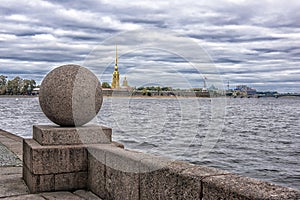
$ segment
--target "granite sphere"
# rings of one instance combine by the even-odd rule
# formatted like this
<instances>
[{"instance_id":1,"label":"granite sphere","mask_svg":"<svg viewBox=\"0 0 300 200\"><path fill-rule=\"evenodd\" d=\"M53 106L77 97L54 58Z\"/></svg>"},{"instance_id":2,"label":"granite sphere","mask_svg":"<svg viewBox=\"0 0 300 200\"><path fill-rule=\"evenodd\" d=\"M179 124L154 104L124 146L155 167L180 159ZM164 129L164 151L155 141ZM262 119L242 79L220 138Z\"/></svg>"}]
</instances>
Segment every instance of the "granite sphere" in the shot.
<instances>
[{"instance_id":1,"label":"granite sphere","mask_svg":"<svg viewBox=\"0 0 300 200\"><path fill-rule=\"evenodd\" d=\"M81 126L92 120L98 113L101 107L103 99L101 84L97 77L89 70L78 65L69 64L71 65L64 65L56 68L46 75L41 84L39 96L39 102L42 110L47 117L53 122L61 126Z\"/></svg>"}]
</instances>

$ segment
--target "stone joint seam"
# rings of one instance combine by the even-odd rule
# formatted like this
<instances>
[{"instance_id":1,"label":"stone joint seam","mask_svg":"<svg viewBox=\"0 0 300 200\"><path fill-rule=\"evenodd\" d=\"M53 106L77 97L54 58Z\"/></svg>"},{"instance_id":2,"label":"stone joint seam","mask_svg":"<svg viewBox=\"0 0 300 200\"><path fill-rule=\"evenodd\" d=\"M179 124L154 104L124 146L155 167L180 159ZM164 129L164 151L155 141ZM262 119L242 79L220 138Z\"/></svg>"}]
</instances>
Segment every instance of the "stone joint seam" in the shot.
<instances>
[{"instance_id":1,"label":"stone joint seam","mask_svg":"<svg viewBox=\"0 0 300 200\"><path fill-rule=\"evenodd\" d=\"M230 173L222 173L224 174L220 174L208 175L201 177L200 182L200 187L199 196L199 200L202 200L204 195L203 192L203 180L206 178L218 176L231 175Z\"/></svg>"}]
</instances>

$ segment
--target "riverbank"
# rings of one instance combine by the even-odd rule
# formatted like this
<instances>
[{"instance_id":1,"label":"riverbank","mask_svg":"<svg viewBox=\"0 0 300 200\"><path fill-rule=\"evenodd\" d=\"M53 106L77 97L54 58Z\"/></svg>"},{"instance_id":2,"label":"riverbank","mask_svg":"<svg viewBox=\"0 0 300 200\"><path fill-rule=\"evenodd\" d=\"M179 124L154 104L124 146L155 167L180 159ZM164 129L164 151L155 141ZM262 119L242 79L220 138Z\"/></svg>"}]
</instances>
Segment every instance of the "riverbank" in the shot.
<instances>
[{"instance_id":1,"label":"riverbank","mask_svg":"<svg viewBox=\"0 0 300 200\"><path fill-rule=\"evenodd\" d=\"M37 194L30 194L22 178L22 167L18 165L22 159L22 138L8 132L0 130L0 144L12 152L9 154L16 160L15 164L0 167L0 198L7 199L31 199L35 200L56 199L72 199L76 200L89 199L102 200L91 192L92 191L100 196L109 197L117 197L111 199L120 199L124 197L136 197L126 199L159 199L159 197L169 197L183 199L216 199L221 197L225 199L300 199L300 191L283 187L266 182L241 176L224 171L184 162L172 161L170 164L168 159L161 158L134 151L125 150L114 145L104 144L91 146L93 152L97 151L102 154L92 154L88 156L89 160L89 191L83 190L51 192L44 192ZM108 159L104 162L101 162L101 155L109 156L112 160ZM143 173L135 173L141 168L140 164L143 164L145 172ZM102 173L103 168L110 175ZM109 168L116 165L116 168ZM107 187L107 191L102 189ZM151 171L145 173L147 170Z\"/></svg>"}]
</instances>

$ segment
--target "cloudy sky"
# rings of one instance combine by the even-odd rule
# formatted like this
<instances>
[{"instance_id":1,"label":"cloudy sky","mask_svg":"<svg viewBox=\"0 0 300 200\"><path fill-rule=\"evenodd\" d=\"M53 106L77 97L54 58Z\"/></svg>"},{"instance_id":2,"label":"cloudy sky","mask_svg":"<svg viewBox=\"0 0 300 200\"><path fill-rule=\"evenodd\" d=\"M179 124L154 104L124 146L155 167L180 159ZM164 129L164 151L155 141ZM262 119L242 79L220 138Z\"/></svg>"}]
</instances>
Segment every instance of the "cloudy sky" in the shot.
<instances>
[{"instance_id":1,"label":"cloudy sky","mask_svg":"<svg viewBox=\"0 0 300 200\"><path fill-rule=\"evenodd\" d=\"M12 78L17 75L23 78L31 78L40 82L47 72L60 65L71 63L83 65L89 68L97 74L102 81L111 82L111 75L114 63L114 44L118 43L121 80L126 75L130 84L135 86L150 85L169 85L175 87L203 87L203 76L210 80L216 79L210 74L218 73L225 88L229 80L231 88L238 84L246 84L259 90L276 90L280 92L300 92L300 0L282 1L263 0L259 1L229 0L195 1L185 0L159 1L145 0L141 1L101 0L73 1L1 0L0 11L0 73ZM189 54L198 55L200 62L204 64L196 67L190 59ZM171 35L178 34L181 36L167 36L168 31ZM178 46L178 51L173 47ZM154 34L158 32L163 34Z\"/></svg>"}]
</instances>

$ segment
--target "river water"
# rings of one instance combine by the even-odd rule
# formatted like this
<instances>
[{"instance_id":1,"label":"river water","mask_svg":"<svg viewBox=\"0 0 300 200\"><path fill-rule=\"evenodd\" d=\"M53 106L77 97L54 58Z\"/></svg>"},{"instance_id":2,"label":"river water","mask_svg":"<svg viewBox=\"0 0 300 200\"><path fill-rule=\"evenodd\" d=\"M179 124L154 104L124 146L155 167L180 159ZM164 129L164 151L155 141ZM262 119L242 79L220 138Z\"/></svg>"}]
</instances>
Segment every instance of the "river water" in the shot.
<instances>
[{"instance_id":1,"label":"river water","mask_svg":"<svg viewBox=\"0 0 300 200\"><path fill-rule=\"evenodd\" d=\"M113 127L113 140L123 143L128 148L164 156L171 158L219 168L250 177L256 178L292 188L300 189L300 98L241 98L230 98L215 102L214 99L202 98L105 98L100 113L92 122ZM37 98L0 98L0 128L26 138L32 137L32 124L47 124L51 123L42 112L39 106ZM214 115L215 107L225 107L224 116ZM226 105L222 104L226 101Z\"/></svg>"}]
</instances>

